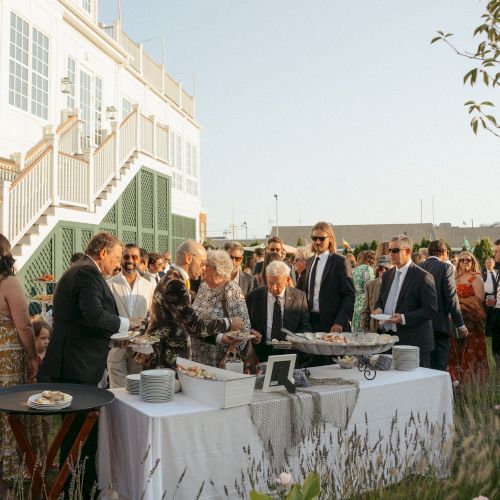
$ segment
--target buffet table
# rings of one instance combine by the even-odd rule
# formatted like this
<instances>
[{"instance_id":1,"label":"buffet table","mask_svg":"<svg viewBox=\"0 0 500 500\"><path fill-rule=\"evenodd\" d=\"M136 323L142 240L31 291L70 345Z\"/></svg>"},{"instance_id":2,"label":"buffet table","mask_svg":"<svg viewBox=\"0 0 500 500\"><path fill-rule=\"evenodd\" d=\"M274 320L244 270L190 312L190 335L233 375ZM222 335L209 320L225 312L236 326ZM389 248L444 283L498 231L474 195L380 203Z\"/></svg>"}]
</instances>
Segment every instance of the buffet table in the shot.
<instances>
[{"instance_id":1,"label":"buffet table","mask_svg":"<svg viewBox=\"0 0 500 500\"><path fill-rule=\"evenodd\" d=\"M217 498L224 494L224 484L229 488L229 498L237 498L234 483L248 467L248 457L242 448L250 446L251 454L258 459L262 457L263 445L251 420L249 405L222 410L189 399L181 393L177 393L173 401L166 403L144 403L138 396L129 394L123 389L114 389L115 401L102 411L99 426L99 486L103 491L102 498L106 498L105 490L113 491L128 499L155 499L172 497L180 476L186 471L174 498L191 500L196 498L202 482L206 482L200 498L206 499ZM325 435L323 440L334 452L334 467L343 473L342 459L337 438L339 432L348 437L354 432L365 439L373 449L368 462L382 450L391 448L398 464L412 465L421 459L421 449L404 442L405 427L409 435L418 429L418 440L440 439L435 426L451 426L453 417L451 380L448 373L421 368L414 371L395 371L379 372L375 380L367 381L357 369L343 370L337 366L311 368L314 378L330 378L335 377L359 381L360 387L358 400L347 429L341 432L330 424L320 430ZM388 463L387 468L396 481L400 478L394 464ZM299 477L299 473L292 470L293 477Z\"/></svg>"}]
</instances>

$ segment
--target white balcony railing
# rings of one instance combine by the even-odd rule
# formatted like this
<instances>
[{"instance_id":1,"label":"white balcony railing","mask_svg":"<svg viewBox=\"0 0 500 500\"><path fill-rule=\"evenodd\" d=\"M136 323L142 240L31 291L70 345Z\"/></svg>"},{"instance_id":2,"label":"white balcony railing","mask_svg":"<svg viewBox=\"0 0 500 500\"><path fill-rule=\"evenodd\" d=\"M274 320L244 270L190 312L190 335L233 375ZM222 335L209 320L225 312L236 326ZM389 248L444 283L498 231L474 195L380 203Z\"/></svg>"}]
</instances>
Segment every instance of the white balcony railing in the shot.
<instances>
[{"instance_id":1,"label":"white balcony railing","mask_svg":"<svg viewBox=\"0 0 500 500\"><path fill-rule=\"evenodd\" d=\"M143 115L137 106L118 127L115 123L112 131L95 151L91 147L86 153L86 159L62 151L78 149L81 133L78 120L72 117L53 133L48 133L26 156L18 154L24 163L25 168L20 171L19 166L10 160L0 160L0 171L12 172L15 180L8 176L0 176L0 232L8 238L14 247L49 206L68 206L93 211L96 199L113 178L118 179L122 168L135 152L143 152L163 163L168 164L169 149L169 135L167 127L156 122L155 118Z\"/></svg>"}]
</instances>

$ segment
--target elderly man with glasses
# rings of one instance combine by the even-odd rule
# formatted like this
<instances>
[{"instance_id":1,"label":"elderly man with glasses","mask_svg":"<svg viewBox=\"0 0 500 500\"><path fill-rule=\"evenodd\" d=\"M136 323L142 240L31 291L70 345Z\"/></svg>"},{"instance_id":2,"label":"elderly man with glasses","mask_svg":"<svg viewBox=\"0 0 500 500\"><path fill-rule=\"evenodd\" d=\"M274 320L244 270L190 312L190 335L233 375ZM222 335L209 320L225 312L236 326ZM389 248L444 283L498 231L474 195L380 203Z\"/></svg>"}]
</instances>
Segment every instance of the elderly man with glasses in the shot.
<instances>
[{"instance_id":1,"label":"elderly man with glasses","mask_svg":"<svg viewBox=\"0 0 500 500\"><path fill-rule=\"evenodd\" d=\"M253 280L252 276L242 271L242 265L244 250L243 246L238 242L234 242L229 243L227 247L227 251L230 257L233 264L233 270L231 275L231 279L240 286L244 296L246 296L253 288Z\"/></svg>"},{"instance_id":2,"label":"elderly man with glasses","mask_svg":"<svg viewBox=\"0 0 500 500\"><path fill-rule=\"evenodd\" d=\"M388 333L398 335L400 344L420 347L420 367L430 367L430 354L435 348L432 319L437 310L437 297L434 279L432 275L412 262L411 257L413 245L411 239L404 235L399 235L392 238L389 245L390 260L394 267L382 275L381 289L374 313L378 314L382 313L390 315L390 319L384 322L383 327Z\"/></svg>"},{"instance_id":3,"label":"elderly man with glasses","mask_svg":"<svg viewBox=\"0 0 500 500\"><path fill-rule=\"evenodd\" d=\"M190 291L193 298L194 298L199 288L201 281L201 275L204 263L206 262L207 256L207 251L201 244L193 240L186 240L177 247L175 262L170 264L170 268L179 272L183 280Z\"/></svg>"}]
</instances>

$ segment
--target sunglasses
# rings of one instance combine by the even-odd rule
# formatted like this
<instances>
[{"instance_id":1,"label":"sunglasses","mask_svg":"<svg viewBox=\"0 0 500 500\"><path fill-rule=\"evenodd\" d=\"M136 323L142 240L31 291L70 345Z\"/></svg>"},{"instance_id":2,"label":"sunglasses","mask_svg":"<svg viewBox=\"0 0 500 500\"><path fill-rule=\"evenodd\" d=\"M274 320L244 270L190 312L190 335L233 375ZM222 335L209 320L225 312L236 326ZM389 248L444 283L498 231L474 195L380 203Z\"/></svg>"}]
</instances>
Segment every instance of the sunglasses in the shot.
<instances>
[{"instance_id":1,"label":"sunglasses","mask_svg":"<svg viewBox=\"0 0 500 500\"><path fill-rule=\"evenodd\" d=\"M472 259L468 258L463 258L459 259L459 262L465 263L470 262L472 262Z\"/></svg>"},{"instance_id":2,"label":"sunglasses","mask_svg":"<svg viewBox=\"0 0 500 500\"><path fill-rule=\"evenodd\" d=\"M239 262L243 259L243 256L230 256L231 260L233 260Z\"/></svg>"},{"instance_id":3,"label":"sunglasses","mask_svg":"<svg viewBox=\"0 0 500 500\"><path fill-rule=\"evenodd\" d=\"M388 252L391 253L396 254L400 253L401 249L402 248L391 248L393 249L388 249Z\"/></svg>"},{"instance_id":4,"label":"sunglasses","mask_svg":"<svg viewBox=\"0 0 500 500\"><path fill-rule=\"evenodd\" d=\"M311 236L312 241L317 241L324 242L327 238L328 237L322 236Z\"/></svg>"}]
</instances>

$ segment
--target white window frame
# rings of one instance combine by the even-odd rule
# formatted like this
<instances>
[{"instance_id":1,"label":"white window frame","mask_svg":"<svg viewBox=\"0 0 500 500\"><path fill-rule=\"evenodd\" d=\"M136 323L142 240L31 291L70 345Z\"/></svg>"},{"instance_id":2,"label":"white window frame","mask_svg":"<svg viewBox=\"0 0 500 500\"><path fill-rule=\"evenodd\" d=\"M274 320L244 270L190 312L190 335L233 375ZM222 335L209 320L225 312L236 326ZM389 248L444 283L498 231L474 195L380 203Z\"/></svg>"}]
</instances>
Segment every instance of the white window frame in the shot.
<instances>
[{"instance_id":1,"label":"white window frame","mask_svg":"<svg viewBox=\"0 0 500 500\"><path fill-rule=\"evenodd\" d=\"M133 107L134 105L133 101L132 101L126 97L122 97L122 108L121 112L122 116L122 121L133 111Z\"/></svg>"},{"instance_id":2,"label":"white window frame","mask_svg":"<svg viewBox=\"0 0 500 500\"><path fill-rule=\"evenodd\" d=\"M72 57L68 55L66 61L66 65L67 77L71 83L70 90L67 96L67 107L74 110L76 101L76 90L78 82L77 74L77 65L76 60Z\"/></svg>"},{"instance_id":3,"label":"white window frame","mask_svg":"<svg viewBox=\"0 0 500 500\"><path fill-rule=\"evenodd\" d=\"M97 75L94 75L93 81L94 95L93 102L94 106L94 144L98 146L102 143L103 133L102 105L103 99L103 79Z\"/></svg>"}]
</instances>

